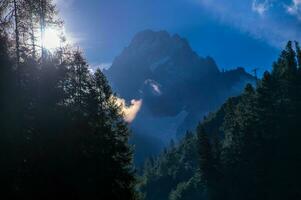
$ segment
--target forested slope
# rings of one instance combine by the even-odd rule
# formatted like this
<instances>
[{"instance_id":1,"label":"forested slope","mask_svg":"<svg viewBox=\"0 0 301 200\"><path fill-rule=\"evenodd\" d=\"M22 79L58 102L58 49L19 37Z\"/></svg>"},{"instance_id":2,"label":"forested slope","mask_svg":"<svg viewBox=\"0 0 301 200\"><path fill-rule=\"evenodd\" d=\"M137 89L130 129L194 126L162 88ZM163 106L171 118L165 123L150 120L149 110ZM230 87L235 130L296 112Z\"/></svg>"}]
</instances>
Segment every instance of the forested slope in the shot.
<instances>
[{"instance_id":1,"label":"forested slope","mask_svg":"<svg viewBox=\"0 0 301 200\"><path fill-rule=\"evenodd\" d=\"M230 98L216 113L212 114L197 127L194 135L190 134L176 147L172 147L160 156L147 162L143 176L143 182L141 189L145 194L147 199L211 199L252 199L256 200L297 199L301 199L300 186L301 175L300 168L301 164L300 131L301 107L301 52L297 42L294 49L291 41L273 65L273 72L265 72L263 78L258 81L256 88L248 83L243 94L235 98Z\"/></svg>"}]
</instances>

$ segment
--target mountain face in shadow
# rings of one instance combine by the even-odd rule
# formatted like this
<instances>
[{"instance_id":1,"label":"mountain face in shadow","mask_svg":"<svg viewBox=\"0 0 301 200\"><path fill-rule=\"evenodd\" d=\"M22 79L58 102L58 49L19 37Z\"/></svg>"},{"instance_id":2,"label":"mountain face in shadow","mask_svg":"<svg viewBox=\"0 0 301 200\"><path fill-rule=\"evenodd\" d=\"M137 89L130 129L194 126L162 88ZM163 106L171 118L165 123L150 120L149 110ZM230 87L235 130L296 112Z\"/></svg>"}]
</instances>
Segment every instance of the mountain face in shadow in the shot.
<instances>
[{"instance_id":1,"label":"mountain face in shadow","mask_svg":"<svg viewBox=\"0 0 301 200\"><path fill-rule=\"evenodd\" d=\"M196 54L191 48L187 41L178 35L171 35L165 31L156 32L151 30L147 30L137 34L131 42L115 60L110 68L104 72L107 76L113 88L118 95L129 102L133 99L142 99L143 103L142 107L135 120L131 125L134 133L134 137L138 137L139 144L136 145L136 153L145 152L139 146L144 147L152 138L156 141L156 149L165 145L173 138L179 138L188 130L194 129L196 125L203 117L207 113L216 110L228 97L239 95L247 82L255 83L254 77L245 72L243 68L239 68L225 72L221 72L212 57L202 57ZM143 141L144 135L147 139ZM144 141L145 145L141 145Z\"/></svg>"}]
</instances>

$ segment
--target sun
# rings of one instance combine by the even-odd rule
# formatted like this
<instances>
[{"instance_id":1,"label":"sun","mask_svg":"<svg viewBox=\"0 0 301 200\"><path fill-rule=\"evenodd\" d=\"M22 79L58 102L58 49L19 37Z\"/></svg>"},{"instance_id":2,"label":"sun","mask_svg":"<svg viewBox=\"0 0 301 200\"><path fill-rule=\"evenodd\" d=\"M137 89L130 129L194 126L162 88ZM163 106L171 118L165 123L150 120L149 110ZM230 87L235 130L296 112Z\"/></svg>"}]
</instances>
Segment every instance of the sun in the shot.
<instances>
[{"instance_id":1,"label":"sun","mask_svg":"<svg viewBox=\"0 0 301 200\"><path fill-rule=\"evenodd\" d=\"M49 50L54 50L60 47L62 42L61 39L60 34L61 36L61 31L53 28L47 28L44 33L44 39L43 44L44 48L45 48Z\"/></svg>"}]
</instances>

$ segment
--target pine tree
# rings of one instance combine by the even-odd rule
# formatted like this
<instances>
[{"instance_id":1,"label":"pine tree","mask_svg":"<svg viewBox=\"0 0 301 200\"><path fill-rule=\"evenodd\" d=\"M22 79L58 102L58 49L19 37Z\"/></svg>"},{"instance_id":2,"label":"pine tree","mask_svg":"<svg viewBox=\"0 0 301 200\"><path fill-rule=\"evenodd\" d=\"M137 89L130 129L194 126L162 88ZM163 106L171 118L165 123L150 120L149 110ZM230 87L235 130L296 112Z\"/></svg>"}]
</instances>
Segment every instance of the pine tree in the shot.
<instances>
[{"instance_id":1,"label":"pine tree","mask_svg":"<svg viewBox=\"0 0 301 200\"><path fill-rule=\"evenodd\" d=\"M201 125L199 125L197 129L198 140L200 160L200 169L202 180L205 184L209 184L207 183L209 182L211 177L210 178L212 167L212 151L210 142L208 137L203 126Z\"/></svg>"},{"instance_id":2,"label":"pine tree","mask_svg":"<svg viewBox=\"0 0 301 200\"><path fill-rule=\"evenodd\" d=\"M296 40L295 45L296 49L296 53L298 65L298 70L300 70L301 64L301 50L298 42Z\"/></svg>"},{"instance_id":3,"label":"pine tree","mask_svg":"<svg viewBox=\"0 0 301 200\"><path fill-rule=\"evenodd\" d=\"M0 115L1 121L0 147L1 181L7 183L2 194L12 199L18 198L39 199L93 199L97 198L126 199L137 199L135 172L132 165L132 148L128 141L130 132L123 118L120 107L103 73L99 70L92 74L87 63L80 52L76 51L69 57L61 62L59 58L54 57L46 59L41 63L31 59L25 59L19 65L17 71L9 57L5 34L1 32L0 36L1 94L1 111ZM4 108L3 104L7 104Z\"/></svg>"},{"instance_id":4,"label":"pine tree","mask_svg":"<svg viewBox=\"0 0 301 200\"><path fill-rule=\"evenodd\" d=\"M215 200L220 199L222 195L221 194L222 192L219 186L221 184L220 179L220 174L218 171L217 167L219 167L219 154L217 146L214 147L217 149L213 149L211 142L207 134L203 125L199 124L197 128L197 135L199 159L199 167L201 185L202 184L206 187L207 198L211 200Z\"/></svg>"},{"instance_id":5,"label":"pine tree","mask_svg":"<svg viewBox=\"0 0 301 200\"><path fill-rule=\"evenodd\" d=\"M274 63L273 68L272 75L280 79L284 78L289 79L293 78L296 73L297 69L297 64L295 58L296 55L292 45L292 43L290 40L287 44L286 48L282 52L277 61L277 62Z\"/></svg>"}]
</instances>

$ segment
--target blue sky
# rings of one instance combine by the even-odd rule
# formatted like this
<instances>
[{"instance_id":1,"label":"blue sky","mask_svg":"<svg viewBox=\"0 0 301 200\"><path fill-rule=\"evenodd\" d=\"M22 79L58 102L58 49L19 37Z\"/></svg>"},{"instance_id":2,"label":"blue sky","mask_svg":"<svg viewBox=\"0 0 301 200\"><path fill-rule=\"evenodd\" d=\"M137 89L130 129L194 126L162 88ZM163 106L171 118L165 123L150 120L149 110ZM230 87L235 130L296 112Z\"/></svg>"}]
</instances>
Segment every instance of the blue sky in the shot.
<instances>
[{"instance_id":1,"label":"blue sky","mask_svg":"<svg viewBox=\"0 0 301 200\"><path fill-rule=\"evenodd\" d=\"M242 66L249 71L258 66L262 71L270 68L271 64L277 57L281 49L288 40L301 40L301 0L87 0L56 0L62 17L65 21L66 30L84 50L89 62L94 66L105 66L110 64L113 60L131 40L136 33L144 29L161 30L166 30L171 33L177 33L186 38L197 53L202 56L212 56L220 67L227 69Z\"/></svg>"}]
</instances>

